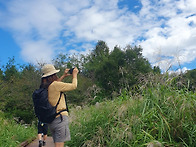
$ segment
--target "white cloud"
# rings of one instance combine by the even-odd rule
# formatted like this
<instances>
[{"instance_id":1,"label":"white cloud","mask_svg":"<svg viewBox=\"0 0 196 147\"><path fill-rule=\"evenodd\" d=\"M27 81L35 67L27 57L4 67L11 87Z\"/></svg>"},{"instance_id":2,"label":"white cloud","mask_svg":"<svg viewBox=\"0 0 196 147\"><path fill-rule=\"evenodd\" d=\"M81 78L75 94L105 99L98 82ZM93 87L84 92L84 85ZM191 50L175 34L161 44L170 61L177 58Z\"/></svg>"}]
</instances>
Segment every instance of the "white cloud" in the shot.
<instances>
[{"instance_id":1,"label":"white cloud","mask_svg":"<svg viewBox=\"0 0 196 147\"><path fill-rule=\"evenodd\" d=\"M178 75L182 73L186 73L189 69L188 69L185 67L184 66L181 70L180 68L174 71L168 71L169 74L177 74Z\"/></svg>"},{"instance_id":2,"label":"white cloud","mask_svg":"<svg viewBox=\"0 0 196 147\"><path fill-rule=\"evenodd\" d=\"M110 11L106 10L101 10L96 6L92 6L92 7L85 9L84 9L75 15L71 17L70 18L67 22L66 25L70 31L74 32L76 35L77 39L85 40L88 41L103 40L107 42L109 46L113 46L119 43L122 44L130 43L131 42L133 37L132 36L130 32L134 31L126 20L128 18L125 16L119 16L122 14L116 10L115 9Z\"/></svg>"},{"instance_id":3,"label":"white cloud","mask_svg":"<svg viewBox=\"0 0 196 147\"><path fill-rule=\"evenodd\" d=\"M21 53L24 59L29 62L37 62L39 59L47 61L51 60L59 51L74 53L88 53L90 48L92 49L94 43L98 40L105 40L111 50L116 45L123 47L128 44L135 45L141 45L143 49L143 55L154 65L160 65L161 69L166 69L171 65L177 65L180 59L181 64L193 61L196 57L195 51L196 49L195 41L196 37L196 16L195 12L196 8L196 1L192 0L164 0L160 1L156 0L140 0L141 6L137 5L137 9L142 8L136 13L131 11L126 7L119 9L118 4L119 0L73 0L27 0L16 0L18 1L11 0L6 2L6 10L2 11L0 9L0 27L8 28L12 32L15 39L21 48ZM138 38L143 38L143 40L138 40ZM36 52L40 52L37 57Z\"/></svg>"},{"instance_id":4,"label":"white cloud","mask_svg":"<svg viewBox=\"0 0 196 147\"><path fill-rule=\"evenodd\" d=\"M51 58L54 53L53 48L52 50L52 46L50 46L47 42L41 41L28 41L30 42L25 42L20 46L22 46L22 50L21 53L23 57L27 62L32 63L40 63L51 62L52 60L52 58Z\"/></svg>"},{"instance_id":5,"label":"white cloud","mask_svg":"<svg viewBox=\"0 0 196 147\"><path fill-rule=\"evenodd\" d=\"M157 6L155 11L157 11L155 18L162 17L164 17L162 21L162 27L158 26L147 31L145 33L146 40L139 43L141 44L141 45L144 49L144 54L150 61L155 63L156 61L157 60L162 69L166 69L167 68L171 65L178 65L178 61L182 64L187 63L194 60L196 58L196 54L194 54L195 50L196 50L196 46L194 42L196 34L195 26L190 26L191 21L194 25L196 24L195 19L194 12L196 11L190 11L189 7L187 7L187 3L191 1L177 1L175 2L171 1L167 1L167 3L160 3L158 4L162 7ZM194 4L190 7L195 8L195 4L191 3ZM164 56L161 61L160 56ZM169 62L169 65L168 65L164 62ZM159 50L161 50L161 54L160 52ZM156 58L156 54L158 55ZM160 59L158 60L156 59L158 58ZM156 51L158 50L159 52Z\"/></svg>"}]
</instances>

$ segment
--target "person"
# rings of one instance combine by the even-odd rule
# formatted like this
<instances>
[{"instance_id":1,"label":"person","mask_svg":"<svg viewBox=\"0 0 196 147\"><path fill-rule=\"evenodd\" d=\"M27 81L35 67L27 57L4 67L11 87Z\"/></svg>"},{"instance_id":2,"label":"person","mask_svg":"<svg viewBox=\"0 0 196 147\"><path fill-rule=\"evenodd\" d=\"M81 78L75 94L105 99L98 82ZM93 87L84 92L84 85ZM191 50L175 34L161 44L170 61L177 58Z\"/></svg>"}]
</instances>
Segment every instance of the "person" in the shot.
<instances>
[{"instance_id":1,"label":"person","mask_svg":"<svg viewBox=\"0 0 196 147\"><path fill-rule=\"evenodd\" d=\"M39 120L38 123L38 133L39 147L41 147L46 145L46 141L48 129L48 125L44 123L41 123ZM42 137L43 135L43 139Z\"/></svg>"},{"instance_id":2,"label":"person","mask_svg":"<svg viewBox=\"0 0 196 147\"><path fill-rule=\"evenodd\" d=\"M61 70L56 70L54 66L51 64L47 64L43 66L42 70L41 70L43 74L42 76L41 83L40 87L47 88L48 88L48 98L51 105L55 106L61 94L59 93L73 90L77 88L77 79L78 69L75 67L72 74L69 74L69 69L65 69L64 74L59 78L57 75L57 73ZM64 146L64 142L67 141L71 140L71 139L68 120L68 113L67 111L63 111L62 113L55 118L52 122L53 123L48 124L48 126L51 132L53 138L54 144L55 142L55 147L62 147ZM62 110L66 110L66 104L65 99L63 94L62 93L61 98L59 105L57 107L57 113L61 111ZM72 83L65 83L61 81L66 77L69 76L72 75Z\"/></svg>"}]
</instances>

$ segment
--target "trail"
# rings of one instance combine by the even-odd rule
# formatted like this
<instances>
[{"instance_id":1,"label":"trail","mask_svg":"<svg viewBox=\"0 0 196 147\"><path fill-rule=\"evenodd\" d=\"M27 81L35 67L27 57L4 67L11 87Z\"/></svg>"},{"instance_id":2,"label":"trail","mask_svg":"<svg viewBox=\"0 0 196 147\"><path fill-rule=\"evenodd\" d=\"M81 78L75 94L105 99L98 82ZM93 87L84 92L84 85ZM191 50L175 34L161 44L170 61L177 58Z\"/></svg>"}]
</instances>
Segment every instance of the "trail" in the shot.
<instances>
[{"instance_id":1,"label":"trail","mask_svg":"<svg viewBox=\"0 0 196 147\"><path fill-rule=\"evenodd\" d=\"M54 147L54 145L52 137L47 137L46 141L46 145L42 147ZM25 147L38 147L38 139L36 139L28 145Z\"/></svg>"}]
</instances>

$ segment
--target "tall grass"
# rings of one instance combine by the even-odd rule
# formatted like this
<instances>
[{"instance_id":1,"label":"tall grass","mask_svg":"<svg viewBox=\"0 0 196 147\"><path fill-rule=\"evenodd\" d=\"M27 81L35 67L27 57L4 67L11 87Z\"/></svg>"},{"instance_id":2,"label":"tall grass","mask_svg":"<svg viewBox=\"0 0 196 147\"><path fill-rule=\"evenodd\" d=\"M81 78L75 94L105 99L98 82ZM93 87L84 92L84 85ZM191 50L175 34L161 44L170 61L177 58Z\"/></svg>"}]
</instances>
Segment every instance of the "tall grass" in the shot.
<instances>
[{"instance_id":1,"label":"tall grass","mask_svg":"<svg viewBox=\"0 0 196 147\"><path fill-rule=\"evenodd\" d=\"M88 146L91 147L93 146L104 147L104 146L111 147L125 147L129 146L134 147L143 146L147 146L151 144L155 144L158 146L182 146L193 147L196 143L196 94L189 91L176 89L170 85L171 80L162 82L156 80L151 83L147 82L146 84L142 83L138 93L133 94L131 96L126 92L122 93L122 95L113 101L107 101L94 106L86 107L81 110L72 110L70 117L71 121L71 134L72 140L66 144L69 146L76 147Z\"/></svg>"},{"instance_id":2,"label":"tall grass","mask_svg":"<svg viewBox=\"0 0 196 147\"><path fill-rule=\"evenodd\" d=\"M0 146L5 147L15 147L17 146L24 141L31 139L36 136L37 131L36 131L35 127L27 126L19 124L18 124L12 120L9 120L5 118L3 113L1 111L0 114Z\"/></svg>"}]
</instances>

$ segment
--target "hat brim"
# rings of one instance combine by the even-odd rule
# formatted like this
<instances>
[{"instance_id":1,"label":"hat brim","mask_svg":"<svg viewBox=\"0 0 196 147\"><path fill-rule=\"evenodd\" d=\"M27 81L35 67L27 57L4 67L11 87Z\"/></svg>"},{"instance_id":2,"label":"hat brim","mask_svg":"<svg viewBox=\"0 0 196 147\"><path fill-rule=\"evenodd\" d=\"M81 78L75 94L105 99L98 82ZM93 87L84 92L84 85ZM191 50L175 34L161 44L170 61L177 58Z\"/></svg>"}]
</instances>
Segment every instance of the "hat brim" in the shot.
<instances>
[{"instance_id":1,"label":"hat brim","mask_svg":"<svg viewBox=\"0 0 196 147\"><path fill-rule=\"evenodd\" d=\"M47 77L59 72L61 70L54 70L48 73L43 75L42 78Z\"/></svg>"}]
</instances>

